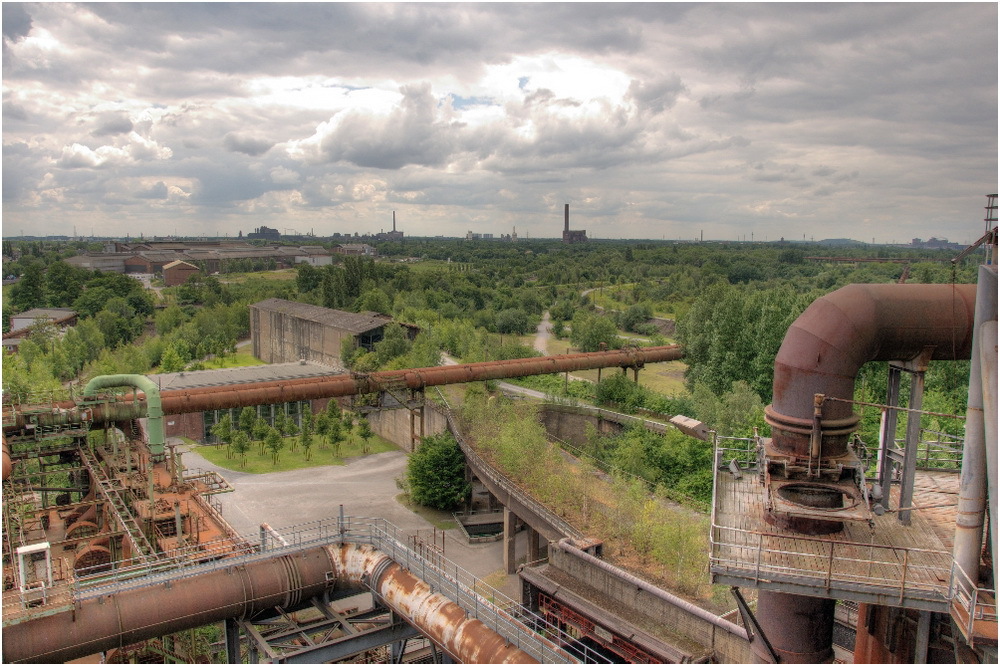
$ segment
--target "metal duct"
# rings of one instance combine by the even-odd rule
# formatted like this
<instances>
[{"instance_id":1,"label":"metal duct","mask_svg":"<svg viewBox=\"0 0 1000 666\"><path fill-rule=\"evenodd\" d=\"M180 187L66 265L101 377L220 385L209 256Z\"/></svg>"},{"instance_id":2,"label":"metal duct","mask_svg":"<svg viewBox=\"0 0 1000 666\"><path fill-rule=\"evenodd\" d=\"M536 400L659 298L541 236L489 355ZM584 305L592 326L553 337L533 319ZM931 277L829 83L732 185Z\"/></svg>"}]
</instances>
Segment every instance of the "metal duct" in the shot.
<instances>
[{"instance_id":1,"label":"metal duct","mask_svg":"<svg viewBox=\"0 0 1000 666\"><path fill-rule=\"evenodd\" d=\"M370 585L395 611L462 663L536 663L530 655L517 649L478 620L470 619L458 605L431 591L428 585L397 565L387 555L367 545L345 544L317 548L226 567L223 560L206 572L151 586L135 588L81 601L64 612L35 618L3 628L3 663L59 663L125 645L230 618L250 618L259 612L292 607L332 589L368 590Z\"/></svg>"},{"instance_id":2,"label":"metal duct","mask_svg":"<svg viewBox=\"0 0 1000 666\"><path fill-rule=\"evenodd\" d=\"M680 360L684 351L677 345L656 347L563 355L475 363L363 374L349 374L173 391L161 391L161 402L164 415L189 413L202 411L353 395L378 392L387 388L417 390L432 386L611 367L640 368L649 363ZM142 406L132 403L130 396L118 402L80 407L71 402L60 403L47 413L32 414L32 419L40 425L64 425L88 420L96 424L133 419L143 416ZM4 432L20 431L26 426L26 420L19 405L4 417Z\"/></svg>"},{"instance_id":3,"label":"metal duct","mask_svg":"<svg viewBox=\"0 0 1000 666\"><path fill-rule=\"evenodd\" d=\"M853 399L856 376L862 365L870 361L910 360L926 352L935 360L969 359L971 350L976 285L870 284L852 284L844 287L814 301L791 326L786 334L775 360L772 404L765 409L767 421L772 425L773 449L792 456L808 458L816 394L848 400ZM838 457L846 454L848 437L859 422L849 403L833 401L823 404L822 424L822 458Z\"/></svg>"},{"instance_id":4,"label":"metal duct","mask_svg":"<svg viewBox=\"0 0 1000 666\"><path fill-rule=\"evenodd\" d=\"M145 396L147 424L149 450L153 461L162 461L164 457L165 434L159 387L146 377L138 374L122 374L99 376L94 378L87 383L83 392L84 399L95 396L98 389L125 386L131 386L144 392Z\"/></svg>"}]
</instances>

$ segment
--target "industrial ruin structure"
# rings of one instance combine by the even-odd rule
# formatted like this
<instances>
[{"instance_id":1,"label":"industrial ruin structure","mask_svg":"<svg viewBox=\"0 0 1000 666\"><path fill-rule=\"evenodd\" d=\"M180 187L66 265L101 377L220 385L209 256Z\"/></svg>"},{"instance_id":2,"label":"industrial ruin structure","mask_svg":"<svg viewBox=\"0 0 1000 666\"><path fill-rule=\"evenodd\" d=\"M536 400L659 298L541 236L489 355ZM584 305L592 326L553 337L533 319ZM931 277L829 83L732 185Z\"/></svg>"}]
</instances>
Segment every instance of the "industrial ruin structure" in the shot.
<instances>
[{"instance_id":1,"label":"industrial ruin structure","mask_svg":"<svg viewBox=\"0 0 1000 666\"><path fill-rule=\"evenodd\" d=\"M567 244L574 244L588 241L585 230L571 230L570 225L569 204L567 203L564 208L564 226L562 236L562 241Z\"/></svg>"},{"instance_id":2,"label":"industrial ruin structure","mask_svg":"<svg viewBox=\"0 0 1000 666\"><path fill-rule=\"evenodd\" d=\"M683 357L679 346L666 346L361 374L329 374L172 388L130 374L96 378L79 395L60 400L5 396L3 408L3 639L3 662L59 662L103 652L105 660L129 660L135 643L151 640L167 651L171 633L222 622L227 661L318 662L361 658L398 662L445 658L476 663L581 662L731 662L810 663L852 658L856 662L925 663L996 663L997 625L995 590L997 443L997 297L995 199L985 235L955 261L983 247L987 252L977 285L851 285L818 299L791 325L775 361L774 400L766 411L772 437L722 438L683 418L677 426L716 445L710 569L713 581L732 586L741 622L713 615L604 561L600 546L500 474L462 439L448 408L423 400L426 389L440 385L605 367L633 368ZM518 571L524 589L518 604L381 520L328 514L302 525L238 536L223 519L212 497L231 488L216 474L186 469L178 452L165 444L165 423L171 416L259 405L279 405L366 394L380 395L372 408L409 412L410 441L423 431L431 409L457 437L473 476L501 509L506 564L514 571L514 534L520 523L528 530L528 565ZM971 359L966 435L962 440L920 431L923 379L929 361ZM880 405L883 432L878 444L858 441L853 383L862 364L889 362L888 404ZM834 636L837 627L853 636L842 653ZM746 602L739 588L757 591L756 607Z\"/></svg>"}]
</instances>

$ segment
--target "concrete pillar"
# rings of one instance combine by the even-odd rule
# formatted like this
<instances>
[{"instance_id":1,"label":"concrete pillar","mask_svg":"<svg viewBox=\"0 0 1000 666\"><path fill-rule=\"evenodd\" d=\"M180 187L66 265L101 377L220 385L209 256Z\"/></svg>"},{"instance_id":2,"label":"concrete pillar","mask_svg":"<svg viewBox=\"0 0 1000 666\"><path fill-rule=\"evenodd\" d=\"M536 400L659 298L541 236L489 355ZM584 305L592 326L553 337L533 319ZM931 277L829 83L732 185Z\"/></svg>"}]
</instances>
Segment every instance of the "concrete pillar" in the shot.
<instances>
[{"instance_id":1,"label":"concrete pillar","mask_svg":"<svg viewBox=\"0 0 1000 666\"><path fill-rule=\"evenodd\" d=\"M504 529L503 536L504 546L503 553L504 569L507 574L515 574L516 534L518 518L509 508L504 507Z\"/></svg>"},{"instance_id":2,"label":"concrete pillar","mask_svg":"<svg viewBox=\"0 0 1000 666\"><path fill-rule=\"evenodd\" d=\"M529 526L526 526L527 542L527 563L535 562L542 559L542 553L540 545L541 536L536 530Z\"/></svg>"},{"instance_id":3,"label":"concrete pillar","mask_svg":"<svg viewBox=\"0 0 1000 666\"><path fill-rule=\"evenodd\" d=\"M886 509L890 509L890 496L892 476L892 458L889 453L894 449L894 442L898 416L898 412L891 408L899 406L899 397L901 378L901 369L890 363L887 393L887 404L890 408L884 412L881 426L879 448L879 480L882 491L881 505Z\"/></svg>"}]
</instances>

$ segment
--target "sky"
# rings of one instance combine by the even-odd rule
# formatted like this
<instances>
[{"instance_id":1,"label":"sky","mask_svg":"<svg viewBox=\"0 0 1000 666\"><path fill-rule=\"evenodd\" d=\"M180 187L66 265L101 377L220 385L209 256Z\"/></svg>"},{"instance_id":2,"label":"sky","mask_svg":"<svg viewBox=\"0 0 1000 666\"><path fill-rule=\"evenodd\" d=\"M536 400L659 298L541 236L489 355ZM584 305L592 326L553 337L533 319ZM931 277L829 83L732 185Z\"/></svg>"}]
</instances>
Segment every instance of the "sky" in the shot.
<instances>
[{"instance_id":1,"label":"sky","mask_svg":"<svg viewBox=\"0 0 1000 666\"><path fill-rule=\"evenodd\" d=\"M571 227L596 238L789 240L843 238L882 243L934 237L969 243L983 234L985 194L997 192L997 3L787 4L645 4L211 3L91 4L3 2L3 235L235 236L265 225L286 233L376 233L396 227L410 236L464 236L467 231L537 238L561 236L564 204L570 204Z\"/></svg>"}]
</instances>

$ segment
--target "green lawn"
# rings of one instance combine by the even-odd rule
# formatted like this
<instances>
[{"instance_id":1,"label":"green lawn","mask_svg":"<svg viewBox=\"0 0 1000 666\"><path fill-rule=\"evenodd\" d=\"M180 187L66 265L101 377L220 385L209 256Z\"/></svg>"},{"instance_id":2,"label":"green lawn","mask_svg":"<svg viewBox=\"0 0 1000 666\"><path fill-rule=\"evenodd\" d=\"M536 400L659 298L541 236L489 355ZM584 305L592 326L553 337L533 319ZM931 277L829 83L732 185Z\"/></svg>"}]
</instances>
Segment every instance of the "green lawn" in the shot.
<instances>
[{"instance_id":1,"label":"green lawn","mask_svg":"<svg viewBox=\"0 0 1000 666\"><path fill-rule=\"evenodd\" d=\"M264 365L264 362L253 356L247 348L242 348L232 355L227 354L223 357L216 357L211 359L200 361L206 369L217 369Z\"/></svg>"},{"instance_id":2,"label":"green lawn","mask_svg":"<svg viewBox=\"0 0 1000 666\"><path fill-rule=\"evenodd\" d=\"M682 360L669 362L647 364L639 373L639 379L640 385L669 396L685 395L687 391L684 381L684 374L686 367ZM566 340L558 340L551 338L548 342L548 350L550 355L568 353L571 344ZM570 373L575 377L597 381L598 370L587 370ZM621 372L616 368L602 370L601 377L607 377L609 372Z\"/></svg>"},{"instance_id":3,"label":"green lawn","mask_svg":"<svg viewBox=\"0 0 1000 666\"><path fill-rule=\"evenodd\" d=\"M228 469L260 474L329 465L344 465L347 459L362 456L362 440L353 433L348 440L341 442L339 454L335 456L332 449L326 444L320 444L320 437L315 435L310 460L306 460L302 447L298 445L298 438L285 438L285 448L280 451L277 465L272 462L271 453L265 449L264 454L260 456L260 445L254 441L246 457L244 466L239 458L228 458L226 446L200 445L194 448L197 453L216 465ZM400 450L395 444L376 435L370 439L369 454ZM290 447L293 443L297 446L293 451Z\"/></svg>"}]
</instances>

